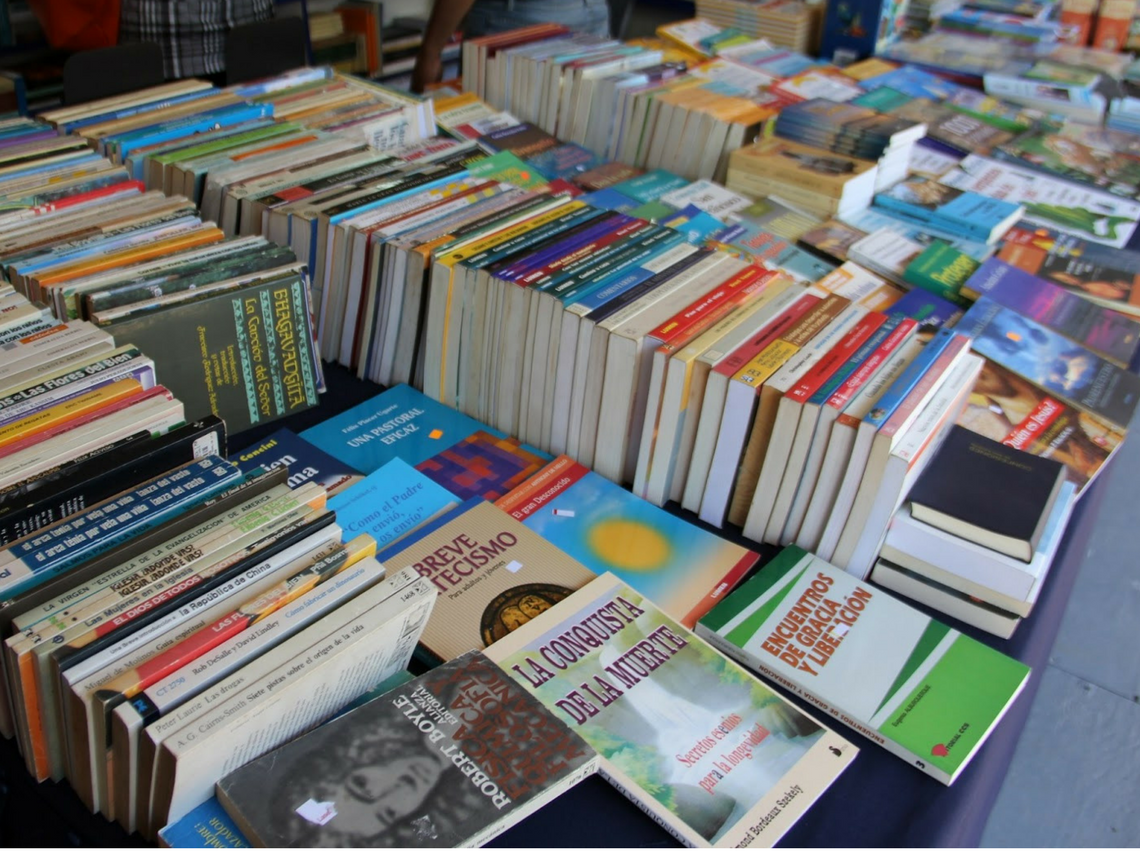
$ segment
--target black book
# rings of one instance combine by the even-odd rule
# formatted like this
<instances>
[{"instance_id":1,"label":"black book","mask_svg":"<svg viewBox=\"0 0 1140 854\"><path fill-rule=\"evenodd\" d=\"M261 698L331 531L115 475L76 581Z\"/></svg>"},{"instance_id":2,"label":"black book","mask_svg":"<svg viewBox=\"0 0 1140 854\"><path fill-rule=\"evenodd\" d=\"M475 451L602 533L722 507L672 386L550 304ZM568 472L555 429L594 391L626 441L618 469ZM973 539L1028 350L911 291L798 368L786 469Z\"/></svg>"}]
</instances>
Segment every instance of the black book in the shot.
<instances>
[{"instance_id":1,"label":"black book","mask_svg":"<svg viewBox=\"0 0 1140 854\"><path fill-rule=\"evenodd\" d=\"M1031 561L1065 477L1065 466L1057 461L1033 455L955 425L937 454L915 484L908 498L914 518L977 544L1027 562Z\"/></svg>"},{"instance_id":2,"label":"black book","mask_svg":"<svg viewBox=\"0 0 1140 854\"><path fill-rule=\"evenodd\" d=\"M260 847L473 847L485 842L593 772L599 759L589 745L480 652L470 652L452 660L234 771L216 784L219 801L251 842Z\"/></svg>"},{"instance_id":3,"label":"black book","mask_svg":"<svg viewBox=\"0 0 1140 854\"><path fill-rule=\"evenodd\" d=\"M225 423L215 416L210 415L201 420L182 425L162 435L140 434L27 479L0 494L0 545L10 542L151 478L203 456L227 454Z\"/></svg>"}]
</instances>

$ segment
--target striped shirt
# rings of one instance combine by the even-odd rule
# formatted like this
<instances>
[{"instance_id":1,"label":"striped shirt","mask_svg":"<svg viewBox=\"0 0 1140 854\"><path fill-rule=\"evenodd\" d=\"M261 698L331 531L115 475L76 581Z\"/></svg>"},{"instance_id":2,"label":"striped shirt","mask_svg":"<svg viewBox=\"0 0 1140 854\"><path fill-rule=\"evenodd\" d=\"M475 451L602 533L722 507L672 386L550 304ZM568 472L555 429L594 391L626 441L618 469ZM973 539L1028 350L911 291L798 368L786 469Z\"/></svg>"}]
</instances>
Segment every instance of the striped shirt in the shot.
<instances>
[{"instance_id":1,"label":"striped shirt","mask_svg":"<svg viewBox=\"0 0 1140 854\"><path fill-rule=\"evenodd\" d=\"M168 79L219 74L225 70L224 54L226 34L234 26L269 19L273 13L273 0L121 0L119 42L155 41L163 49L165 74Z\"/></svg>"}]
</instances>

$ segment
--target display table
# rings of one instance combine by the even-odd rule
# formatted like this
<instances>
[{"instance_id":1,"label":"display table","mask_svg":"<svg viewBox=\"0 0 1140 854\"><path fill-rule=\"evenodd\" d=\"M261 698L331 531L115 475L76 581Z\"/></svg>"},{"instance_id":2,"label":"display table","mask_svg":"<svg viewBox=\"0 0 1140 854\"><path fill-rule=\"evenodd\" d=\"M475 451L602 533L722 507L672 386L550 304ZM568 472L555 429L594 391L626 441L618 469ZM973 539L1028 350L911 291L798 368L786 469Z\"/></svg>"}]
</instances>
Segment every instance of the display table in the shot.
<instances>
[{"instance_id":1,"label":"display table","mask_svg":"<svg viewBox=\"0 0 1140 854\"><path fill-rule=\"evenodd\" d=\"M1070 592L1097 527L1098 509L1108 477L1120 476L1120 465L1136 468L1136 458L1127 447L1077 505L1039 602L1009 642L949 621L955 626L1034 668L1026 688L952 788L943 786L834 720L821 718L861 748L858 758L784 839L781 845L801 847L976 846L1007 771L1059 627ZM36 784L26 772L13 740L0 742L0 836L1 846L135 846L147 844L139 837L126 835L118 826L88 812L66 783ZM675 844L673 838L596 775L500 836L491 846L518 847L637 847ZM342 367L327 367L328 391L319 407L285 420L254 428L229 440L231 452L255 443L282 426L301 431L380 392L378 386L358 381ZM746 545L738 531L720 532ZM696 517L670 507L688 520ZM818 714L811 706L800 703L810 714ZM766 558L776 550L764 548Z\"/></svg>"}]
</instances>

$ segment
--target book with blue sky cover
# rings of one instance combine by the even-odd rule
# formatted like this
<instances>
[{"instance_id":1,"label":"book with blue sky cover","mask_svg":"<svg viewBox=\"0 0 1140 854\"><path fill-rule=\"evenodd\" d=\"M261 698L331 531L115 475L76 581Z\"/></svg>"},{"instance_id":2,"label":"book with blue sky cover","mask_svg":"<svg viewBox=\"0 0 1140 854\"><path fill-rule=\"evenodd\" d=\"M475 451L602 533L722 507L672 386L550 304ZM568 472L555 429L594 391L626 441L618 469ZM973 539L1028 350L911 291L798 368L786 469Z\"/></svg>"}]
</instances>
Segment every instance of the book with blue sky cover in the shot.
<instances>
[{"instance_id":1,"label":"book with blue sky cover","mask_svg":"<svg viewBox=\"0 0 1140 854\"><path fill-rule=\"evenodd\" d=\"M498 501L498 506L597 573L611 572L650 598L681 623L690 627L745 576L758 560L757 553L731 543L645 501L566 456L561 456L530 480Z\"/></svg>"},{"instance_id":2,"label":"book with blue sky cover","mask_svg":"<svg viewBox=\"0 0 1140 854\"><path fill-rule=\"evenodd\" d=\"M698 626L697 634L734 658L783 685L948 786L955 780L1021 691L1030 673L1026 665L958 632L798 547L790 547L705 617Z\"/></svg>"}]
</instances>

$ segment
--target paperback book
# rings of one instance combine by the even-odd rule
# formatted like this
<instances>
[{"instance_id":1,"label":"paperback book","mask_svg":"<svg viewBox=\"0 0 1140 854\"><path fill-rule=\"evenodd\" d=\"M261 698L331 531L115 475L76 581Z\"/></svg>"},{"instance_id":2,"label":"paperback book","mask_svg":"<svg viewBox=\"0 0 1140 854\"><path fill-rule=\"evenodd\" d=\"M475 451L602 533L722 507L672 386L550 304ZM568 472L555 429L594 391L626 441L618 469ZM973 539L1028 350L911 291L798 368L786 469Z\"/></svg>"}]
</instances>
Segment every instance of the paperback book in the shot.
<instances>
[{"instance_id":1,"label":"paperback book","mask_svg":"<svg viewBox=\"0 0 1140 854\"><path fill-rule=\"evenodd\" d=\"M788 548L759 575L739 588L698 625L698 633L715 646L830 714L946 785L952 784L1018 696L1029 676L1029 667L929 617L794 545Z\"/></svg>"}]
</instances>

